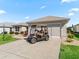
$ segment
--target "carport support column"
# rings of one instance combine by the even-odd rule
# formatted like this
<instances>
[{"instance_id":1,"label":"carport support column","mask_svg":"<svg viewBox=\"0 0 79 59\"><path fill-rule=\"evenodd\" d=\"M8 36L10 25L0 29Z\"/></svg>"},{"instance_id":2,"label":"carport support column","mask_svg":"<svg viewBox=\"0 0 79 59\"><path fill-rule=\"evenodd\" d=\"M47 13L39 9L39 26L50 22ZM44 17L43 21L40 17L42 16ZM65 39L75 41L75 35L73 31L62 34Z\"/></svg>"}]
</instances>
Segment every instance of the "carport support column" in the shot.
<instances>
[{"instance_id":1,"label":"carport support column","mask_svg":"<svg viewBox=\"0 0 79 59\"><path fill-rule=\"evenodd\" d=\"M10 32L12 32L12 27L10 27Z\"/></svg>"},{"instance_id":2,"label":"carport support column","mask_svg":"<svg viewBox=\"0 0 79 59\"><path fill-rule=\"evenodd\" d=\"M62 24L60 24L60 37L62 40L62 29L61 31L62 27Z\"/></svg>"},{"instance_id":3,"label":"carport support column","mask_svg":"<svg viewBox=\"0 0 79 59\"><path fill-rule=\"evenodd\" d=\"M30 23L28 26L28 37L30 35L31 25Z\"/></svg>"}]
</instances>

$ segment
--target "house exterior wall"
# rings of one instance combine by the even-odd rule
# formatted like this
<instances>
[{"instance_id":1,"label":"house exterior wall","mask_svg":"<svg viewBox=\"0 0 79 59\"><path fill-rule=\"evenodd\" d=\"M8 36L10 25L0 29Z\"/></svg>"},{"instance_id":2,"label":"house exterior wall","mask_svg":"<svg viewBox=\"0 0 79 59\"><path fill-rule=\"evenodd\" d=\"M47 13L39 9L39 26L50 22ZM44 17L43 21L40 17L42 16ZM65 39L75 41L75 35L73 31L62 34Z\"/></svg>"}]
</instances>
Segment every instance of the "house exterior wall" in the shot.
<instances>
[{"instance_id":1,"label":"house exterior wall","mask_svg":"<svg viewBox=\"0 0 79 59\"><path fill-rule=\"evenodd\" d=\"M13 26L12 31L15 32L15 28Z\"/></svg>"},{"instance_id":2,"label":"house exterior wall","mask_svg":"<svg viewBox=\"0 0 79 59\"><path fill-rule=\"evenodd\" d=\"M35 24L38 26L36 27L40 29L40 26L44 26L43 25L48 27L48 30L49 36L53 36L60 37L60 23L48 23L44 24ZM32 25L28 26L29 27ZM34 23L33 25L35 25Z\"/></svg>"},{"instance_id":3,"label":"house exterior wall","mask_svg":"<svg viewBox=\"0 0 79 59\"><path fill-rule=\"evenodd\" d=\"M10 28L5 28L5 31L9 33L10 32ZM3 31L3 28L0 28L0 33L4 32Z\"/></svg>"},{"instance_id":4,"label":"house exterior wall","mask_svg":"<svg viewBox=\"0 0 79 59\"><path fill-rule=\"evenodd\" d=\"M75 29L77 33L78 31L79 33L79 25L77 25Z\"/></svg>"},{"instance_id":5,"label":"house exterior wall","mask_svg":"<svg viewBox=\"0 0 79 59\"><path fill-rule=\"evenodd\" d=\"M9 33L10 32L10 28L5 28L5 31Z\"/></svg>"},{"instance_id":6,"label":"house exterior wall","mask_svg":"<svg viewBox=\"0 0 79 59\"><path fill-rule=\"evenodd\" d=\"M3 31L3 28L0 28L0 33L4 32Z\"/></svg>"},{"instance_id":7,"label":"house exterior wall","mask_svg":"<svg viewBox=\"0 0 79 59\"><path fill-rule=\"evenodd\" d=\"M48 27L48 31L50 38L55 37L61 38L63 42L64 41L65 41L67 37L67 31L65 23L61 23L63 22L59 23L61 22L57 23L59 22L55 23L44 23L39 24L40 23L36 24L37 25L40 25L41 27L41 24L43 25L43 24L47 26ZM28 31L29 29L28 34L30 31L31 25L35 25L35 24L29 24L28 28L29 27Z\"/></svg>"},{"instance_id":8,"label":"house exterior wall","mask_svg":"<svg viewBox=\"0 0 79 59\"><path fill-rule=\"evenodd\" d=\"M67 38L67 32L66 25L62 24L61 27L61 35L62 41L65 41Z\"/></svg>"},{"instance_id":9,"label":"house exterior wall","mask_svg":"<svg viewBox=\"0 0 79 59\"><path fill-rule=\"evenodd\" d=\"M13 32L16 32L16 30L14 26L12 29Z\"/></svg>"},{"instance_id":10,"label":"house exterior wall","mask_svg":"<svg viewBox=\"0 0 79 59\"><path fill-rule=\"evenodd\" d=\"M19 31L16 31L16 28L14 26L12 29L13 32L18 32L27 31L28 30L27 27L23 26L21 26L20 28L19 26Z\"/></svg>"},{"instance_id":11,"label":"house exterior wall","mask_svg":"<svg viewBox=\"0 0 79 59\"><path fill-rule=\"evenodd\" d=\"M20 27L20 31L19 29L20 33L22 31L27 31L27 28L25 27Z\"/></svg>"}]
</instances>

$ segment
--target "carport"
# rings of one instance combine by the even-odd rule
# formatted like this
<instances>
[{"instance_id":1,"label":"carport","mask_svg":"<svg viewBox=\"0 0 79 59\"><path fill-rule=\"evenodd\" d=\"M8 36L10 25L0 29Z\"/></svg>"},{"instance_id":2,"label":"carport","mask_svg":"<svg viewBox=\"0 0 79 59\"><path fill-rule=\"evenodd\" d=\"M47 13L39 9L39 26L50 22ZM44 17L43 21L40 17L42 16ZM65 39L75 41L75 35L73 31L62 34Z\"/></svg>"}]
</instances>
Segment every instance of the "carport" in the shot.
<instances>
[{"instance_id":1,"label":"carport","mask_svg":"<svg viewBox=\"0 0 79 59\"><path fill-rule=\"evenodd\" d=\"M39 18L32 21L31 22L28 22L29 25L28 25L29 28L28 28L28 33L30 33L30 28L31 28L31 26L35 25L40 28L41 26L47 26L48 27L48 32L50 37L60 37L60 38L65 38L66 39L67 36L67 32L66 32L66 25L68 23L69 20L69 18L65 18L65 17L57 17L57 16L46 16L46 17ZM28 35L29 35L29 34Z\"/></svg>"}]
</instances>

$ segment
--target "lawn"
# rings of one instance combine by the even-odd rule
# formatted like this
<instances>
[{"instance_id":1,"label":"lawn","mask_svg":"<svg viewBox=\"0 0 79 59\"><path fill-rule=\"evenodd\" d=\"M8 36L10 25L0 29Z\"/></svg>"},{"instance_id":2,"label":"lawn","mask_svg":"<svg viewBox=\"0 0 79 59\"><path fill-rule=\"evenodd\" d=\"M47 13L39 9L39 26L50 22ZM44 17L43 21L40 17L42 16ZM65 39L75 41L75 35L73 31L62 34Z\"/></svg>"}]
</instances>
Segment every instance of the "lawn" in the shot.
<instances>
[{"instance_id":1,"label":"lawn","mask_svg":"<svg viewBox=\"0 0 79 59\"><path fill-rule=\"evenodd\" d=\"M62 45L60 51L61 49L60 54L60 59L79 59L79 46L67 45Z\"/></svg>"},{"instance_id":2,"label":"lawn","mask_svg":"<svg viewBox=\"0 0 79 59\"><path fill-rule=\"evenodd\" d=\"M74 34L68 33L68 38L75 39L75 40L79 40L79 34L75 33Z\"/></svg>"},{"instance_id":3,"label":"lawn","mask_svg":"<svg viewBox=\"0 0 79 59\"><path fill-rule=\"evenodd\" d=\"M74 34L74 37L73 38L77 40L79 40L79 34Z\"/></svg>"},{"instance_id":4,"label":"lawn","mask_svg":"<svg viewBox=\"0 0 79 59\"><path fill-rule=\"evenodd\" d=\"M8 34L3 34L5 35L1 34L0 35L0 45L3 44L8 43L14 41L16 40L12 37L12 36Z\"/></svg>"}]
</instances>

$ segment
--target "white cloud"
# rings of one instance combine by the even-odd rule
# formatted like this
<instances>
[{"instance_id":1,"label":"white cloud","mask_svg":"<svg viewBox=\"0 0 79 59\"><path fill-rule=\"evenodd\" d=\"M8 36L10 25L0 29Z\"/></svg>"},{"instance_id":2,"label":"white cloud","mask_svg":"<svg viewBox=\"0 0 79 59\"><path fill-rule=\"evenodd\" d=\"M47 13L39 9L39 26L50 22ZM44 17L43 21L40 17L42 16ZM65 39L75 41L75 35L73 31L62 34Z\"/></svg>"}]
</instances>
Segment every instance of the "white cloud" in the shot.
<instances>
[{"instance_id":1,"label":"white cloud","mask_svg":"<svg viewBox=\"0 0 79 59\"><path fill-rule=\"evenodd\" d=\"M76 0L61 0L61 3L68 3L78 1Z\"/></svg>"},{"instance_id":2,"label":"white cloud","mask_svg":"<svg viewBox=\"0 0 79 59\"><path fill-rule=\"evenodd\" d=\"M29 19L30 17L31 16L26 16L25 19Z\"/></svg>"},{"instance_id":3,"label":"white cloud","mask_svg":"<svg viewBox=\"0 0 79 59\"><path fill-rule=\"evenodd\" d=\"M46 8L46 6L44 5L39 8L42 9Z\"/></svg>"},{"instance_id":4,"label":"white cloud","mask_svg":"<svg viewBox=\"0 0 79 59\"><path fill-rule=\"evenodd\" d=\"M0 16L4 15L5 13L6 15L6 11L2 10L0 10Z\"/></svg>"},{"instance_id":5,"label":"white cloud","mask_svg":"<svg viewBox=\"0 0 79 59\"><path fill-rule=\"evenodd\" d=\"M74 13L69 13L68 16L72 16L76 14Z\"/></svg>"},{"instance_id":6,"label":"white cloud","mask_svg":"<svg viewBox=\"0 0 79 59\"><path fill-rule=\"evenodd\" d=\"M79 8L73 8L68 11L68 13L69 11L68 16L72 16L79 12Z\"/></svg>"},{"instance_id":7,"label":"white cloud","mask_svg":"<svg viewBox=\"0 0 79 59\"><path fill-rule=\"evenodd\" d=\"M72 8L72 9L68 11L70 12L78 12L79 10L79 8Z\"/></svg>"}]
</instances>

